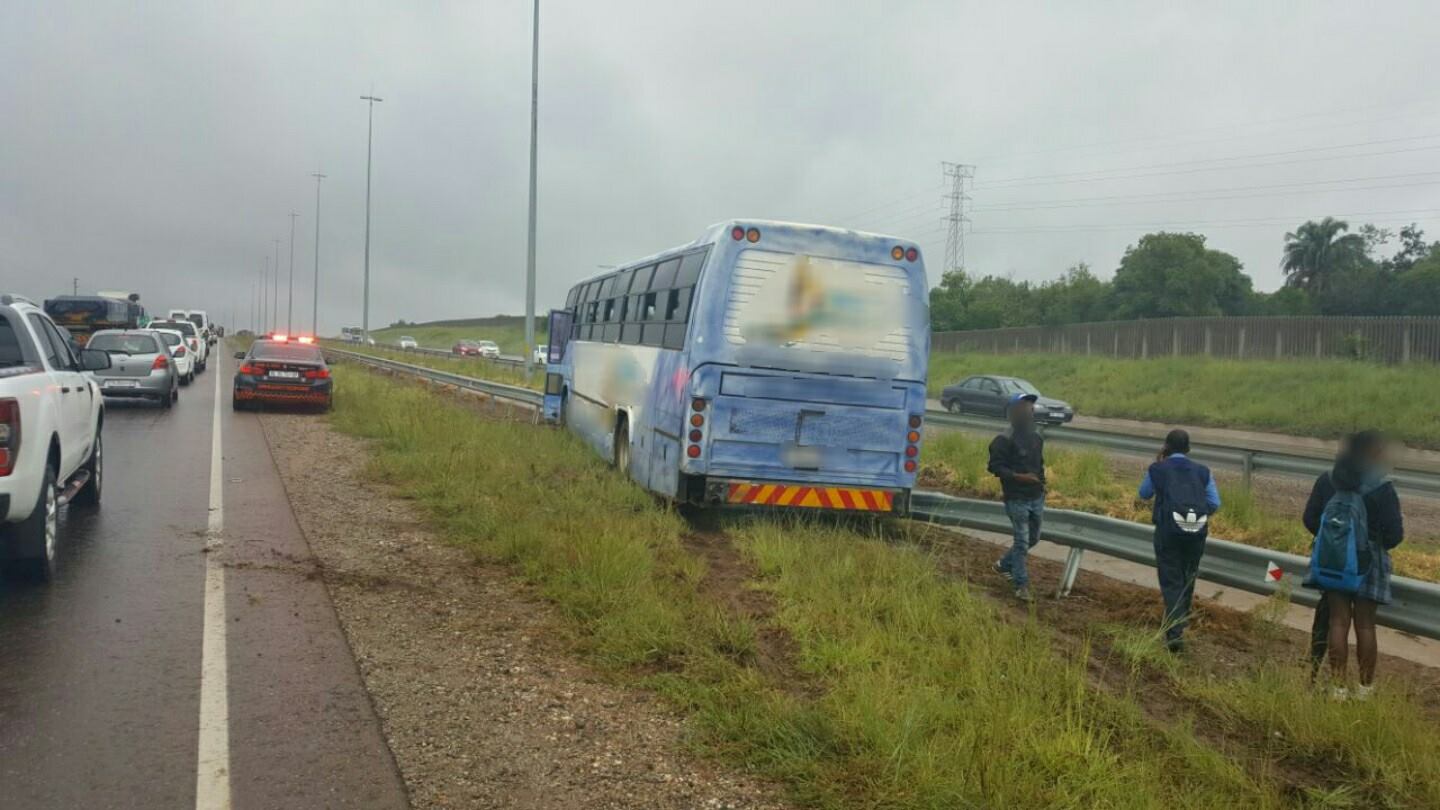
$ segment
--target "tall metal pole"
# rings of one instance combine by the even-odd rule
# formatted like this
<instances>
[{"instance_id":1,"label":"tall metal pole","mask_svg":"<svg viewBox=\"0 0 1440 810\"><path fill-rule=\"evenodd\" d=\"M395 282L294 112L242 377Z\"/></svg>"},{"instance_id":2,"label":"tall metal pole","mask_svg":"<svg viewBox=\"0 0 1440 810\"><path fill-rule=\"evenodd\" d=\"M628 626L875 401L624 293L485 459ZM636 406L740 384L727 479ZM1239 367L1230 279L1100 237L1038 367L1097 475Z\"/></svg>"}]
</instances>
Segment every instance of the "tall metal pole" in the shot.
<instances>
[{"instance_id":1,"label":"tall metal pole","mask_svg":"<svg viewBox=\"0 0 1440 810\"><path fill-rule=\"evenodd\" d=\"M261 289L262 303L261 333L262 335L270 331L269 324L270 319L269 312L269 256L265 256L264 270L262 274L262 285Z\"/></svg>"},{"instance_id":2,"label":"tall metal pole","mask_svg":"<svg viewBox=\"0 0 1440 810\"><path fill-rule=\"evenodd\" d=\"M278 294L279 260L278 260L280 241L279 237L274 239L274 282L272 285L273 295L272 322L273 330L277 332L279 323L278 316L278 308L279 298Z\"/></svg>"},{"instance_id":3,"label":"tall metal pole","mask_svg":"<svg viewBox=\"0 0 1440 810\"><path fill-rule=\"evenodd\" d=\"M293 308L294 302L294 245L296 218L300 215L292 211L289 215L291 221L289 255L289 270L287 316L287 334L294 334Z\"/></svg>"},{"instance_id":4,"label":"tall metal pole","mask_svg":"<svg viewBox=\"0 0 1440 810\"><path fill-rule=\"evenodd\" d=\"M318 319L319 275L320 209L320 185L326 175L317 171L311 175L316 179L315 233L314 246L314 268L312 302L312 336L319 337Z\"/></svg>"},{"instance_id":5,"label":"tall metal pole","mask_svg":"<svg viewBox=\"0 0 1440 810\"><path fill-rule=\"evenodd\" d=\"M528 377L532 370L535 338L536 255L537 187L537 148L538 92L539 0L534 0L533 9L532 44L532 76L528 228L526 277L525 370Z\"/></svg>"},{"instance_id":6,"label":"tall metal pole","mask_svg":"<svg viewBox=\"0 0 1440 810\"><path fill-rule=\"evenodd\" d=\"M373 104L384 100L371 95L360 97L369 103L367 133L366 203L363 303L362 320L362 335L367 341L369 337L370 256L371 194L371 171L373 136Z\"/></svg>"}]
</instances>

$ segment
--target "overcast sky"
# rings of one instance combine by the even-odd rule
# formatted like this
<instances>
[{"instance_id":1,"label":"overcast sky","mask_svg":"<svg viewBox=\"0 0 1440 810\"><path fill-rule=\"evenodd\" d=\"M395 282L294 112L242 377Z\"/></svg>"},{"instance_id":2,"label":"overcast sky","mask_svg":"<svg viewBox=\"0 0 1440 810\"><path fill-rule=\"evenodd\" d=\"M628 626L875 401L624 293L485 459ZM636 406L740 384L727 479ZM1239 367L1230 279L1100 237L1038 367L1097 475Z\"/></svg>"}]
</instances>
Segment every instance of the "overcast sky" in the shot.
<instances>
[{"instance_id":1,"label":"overcast sky","mask_svg":"<svg viewBox=\"0 0 1440 810\"><path fill-rule=\"evenodd\" d=\"M966 263L970 272L1045 281L1081 260L1108 277L1128 244L1158 227L1205 232L1212 246L1237 254L1262 290L1278 286L1282 235L1305 218L1332 213L1392 227L1417 220L1440 239L1440 49L1434 45L1440 14L1434 3L1162 3L750 2L545 0L541 19L539 309L559 302L572 282L609 265L692 240L710 223L738 216L810 221L893 233L920 242L935 284L945 260L941 160L976 165ZM70 290L134 289L150 307L203 306L222 321L248 326L255 286L278 237L282 278L289 278L289 212L299 212L294 259L296 325L310 322L316 171L321 170L321 330L360 323L367 91L385 98L375 109L372 324L523 311L531 11L528 2L130 3L0 0L0 288L43 298Z\"/></svg>"}]
</instances>

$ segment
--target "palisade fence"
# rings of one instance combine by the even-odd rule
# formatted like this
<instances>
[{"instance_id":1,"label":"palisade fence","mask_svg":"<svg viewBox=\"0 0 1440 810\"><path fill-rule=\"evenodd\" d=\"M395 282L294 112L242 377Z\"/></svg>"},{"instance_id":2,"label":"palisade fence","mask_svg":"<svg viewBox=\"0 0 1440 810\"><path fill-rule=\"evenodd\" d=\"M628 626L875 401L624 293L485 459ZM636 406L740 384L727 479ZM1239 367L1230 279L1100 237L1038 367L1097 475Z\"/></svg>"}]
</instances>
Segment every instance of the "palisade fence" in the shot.
<instances>
[{"instance_id":1,"label":"palisade fence","mask_svg":"<svg viewBox=\"0 0 1440 810\"><path fill-rule=\"evenodd\" d=\"M1347 358L1389 363L1420 361L1440 362L1440 317L1383 316L1351 317L1298 316L1294 317L1195 317L964 331L937 332L931 337L934 352L1009 352L1038 351L1126 358L1144 358L1194 355L1242 359Z\"/></svg>"}]
</instances>

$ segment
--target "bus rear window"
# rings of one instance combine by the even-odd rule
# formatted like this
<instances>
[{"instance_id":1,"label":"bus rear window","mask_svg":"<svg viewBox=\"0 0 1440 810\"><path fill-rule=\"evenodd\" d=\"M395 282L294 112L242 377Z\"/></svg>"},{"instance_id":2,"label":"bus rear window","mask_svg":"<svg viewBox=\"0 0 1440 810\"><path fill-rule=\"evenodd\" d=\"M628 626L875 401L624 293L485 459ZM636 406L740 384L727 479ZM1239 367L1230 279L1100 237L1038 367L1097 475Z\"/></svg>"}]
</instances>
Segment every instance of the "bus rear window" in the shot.
<instances>
[{"instance_id":1,"label":"bus rear window","mask_svg":"<svg viewBox=\"0 0 1440 810\"><path fill-rule=\"evenodd\" d=\"M903 268L829 258L747 249L738 256L726 306L723 329L726 341L736 346L771 347L829 353L848 353L905 363L909 361L910 333L909 314L910 279Z\"/></svg>"}]
</instances>

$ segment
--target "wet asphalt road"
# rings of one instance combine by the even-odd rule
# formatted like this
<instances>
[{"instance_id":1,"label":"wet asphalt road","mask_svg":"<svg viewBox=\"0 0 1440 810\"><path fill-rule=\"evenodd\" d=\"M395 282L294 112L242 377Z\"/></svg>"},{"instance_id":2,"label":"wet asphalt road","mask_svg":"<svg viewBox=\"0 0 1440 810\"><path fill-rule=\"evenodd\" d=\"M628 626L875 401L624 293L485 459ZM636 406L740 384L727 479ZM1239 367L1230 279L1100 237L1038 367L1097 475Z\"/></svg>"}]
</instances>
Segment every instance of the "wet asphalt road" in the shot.
<instances>
[{"instance_id":1,"label":"wet asphalt road","mask_svg":"<svg viewBox=\"0 0 1440 810\"><path fill-rule=\"evenodd\" d=\"M228 384L234 361L219 357L168 413L148 404L106 401L104 500L98 512L61 515L60 574L50 585L0 582L0 808L383 808L407 806L402 784L318 571L293 517L256 414L231 412ZM202 647L207 635L224 639L222 677L206 667L204 689L226 710L207 733L207 750L229 750L197 788L201 741ZM212 478L223 485L223 526L213 539L208 538ZM224 599L213 596L206 627L207 564L223 579ZM212 436L217 425L222 438L221 466L212 470Z\"/></svg>"}]
</instances>

